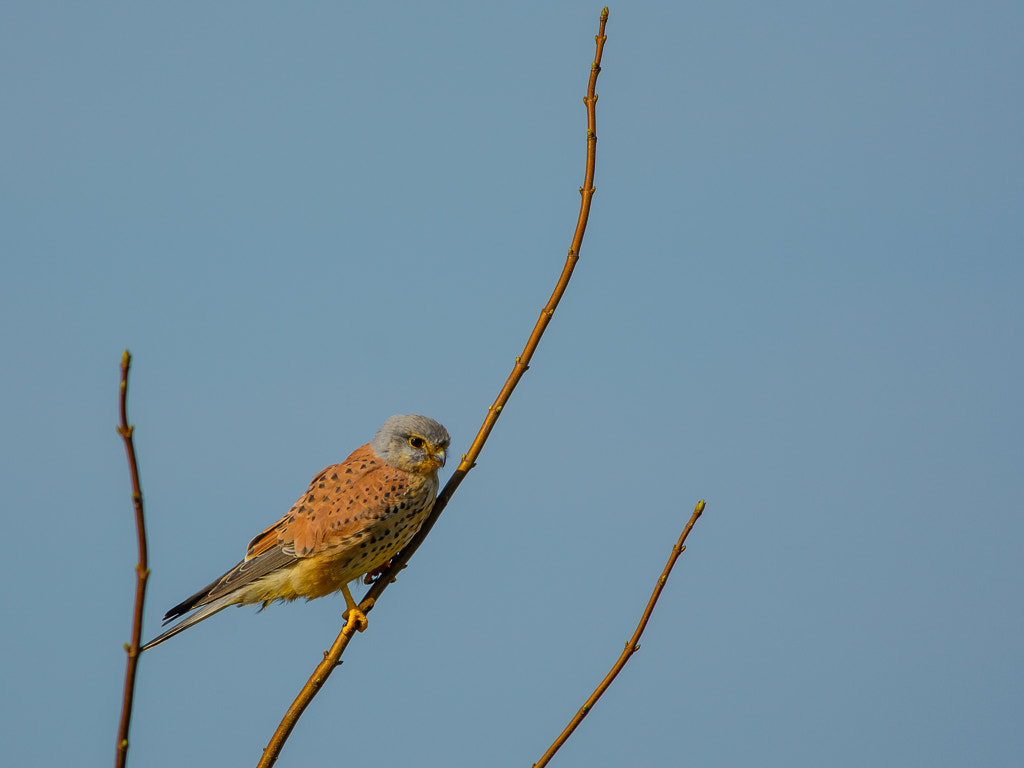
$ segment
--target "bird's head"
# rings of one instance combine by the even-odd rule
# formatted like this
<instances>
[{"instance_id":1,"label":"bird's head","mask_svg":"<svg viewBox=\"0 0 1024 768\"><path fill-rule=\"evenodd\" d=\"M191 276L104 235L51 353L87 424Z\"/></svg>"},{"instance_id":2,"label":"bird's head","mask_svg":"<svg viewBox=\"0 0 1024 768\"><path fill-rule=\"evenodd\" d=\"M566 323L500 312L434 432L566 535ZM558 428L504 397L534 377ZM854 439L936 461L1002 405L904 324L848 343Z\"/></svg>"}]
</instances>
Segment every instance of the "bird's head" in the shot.
<instances>
[{"instance_id":1,"label":"bird's head","mask_svg":"<svg viewBox=\"0 0 1024 768\"><path fill-rule=\"evenodd\" d=\"M444 426L429 418L419 415L395 415L386 420L374 437L370 445L374 452L389 465L408 471L424 475L432 474L445 464L447 449L450 443L450 437Z\"/></svg>"}]
</instances>

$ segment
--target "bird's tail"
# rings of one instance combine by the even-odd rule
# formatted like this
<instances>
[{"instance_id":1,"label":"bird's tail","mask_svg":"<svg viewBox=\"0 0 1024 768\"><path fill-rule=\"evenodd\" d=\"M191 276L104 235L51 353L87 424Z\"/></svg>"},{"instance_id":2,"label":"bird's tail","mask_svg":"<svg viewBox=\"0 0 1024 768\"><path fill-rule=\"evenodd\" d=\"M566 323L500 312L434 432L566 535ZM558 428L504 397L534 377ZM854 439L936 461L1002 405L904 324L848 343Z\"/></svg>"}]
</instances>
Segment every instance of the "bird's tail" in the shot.
<instances>
[{"instance_id":1,"label":"bird's tail","mask_svg":"<svg viewBox=\"0 0 1024 768\"><path fill-rule=\"evenodd\" d=\"M239 602L237 594L230 593L203 606L190 616L184 619L151 641L141 647L140 651L145 651L161 643L188 628L230 606Z\"/></svg>"}]
</instances>

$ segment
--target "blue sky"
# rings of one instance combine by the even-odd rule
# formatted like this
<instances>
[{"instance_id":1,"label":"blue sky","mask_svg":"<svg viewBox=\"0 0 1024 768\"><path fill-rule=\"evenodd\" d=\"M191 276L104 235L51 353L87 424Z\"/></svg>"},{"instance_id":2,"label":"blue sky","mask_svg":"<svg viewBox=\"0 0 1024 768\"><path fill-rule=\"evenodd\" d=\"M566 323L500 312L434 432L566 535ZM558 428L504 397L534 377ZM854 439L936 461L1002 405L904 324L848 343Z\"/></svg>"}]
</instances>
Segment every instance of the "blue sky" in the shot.
<instances>
[{"instance_id":1,"label":"blue sky","mask_svg":"<svg viewBox=\"0 0 1024 768\"><path fill-rule=\"evenodd\" d=\"M555 765L1019 766L1024 759L1023 483L1024 187L1023 11L1018 3L808 3L612 4L598 112L597 193L578 271L532 365L467 481L287 743L280 766L327 759L347 764L531 765L618 656L695 501L708 503L650 625L641 651L556 759ZM150 531L151 577L144 635L155 635L162 612L238 562L249 538L282 515L321 468L344 458L393 413L423 412L448 426L456 456L467 448L554 284L574 227L585 154L584 96L600 4L395 3L9 4L0 17L4 124L0 149L0 481L5 499L8 630L2 633L3 751L11 765L109 764L113 752L134 581L135 548L127 468L115 428L119 354L134 352L131 398ZM229 610L142 657L129 764L252 766L294 694L340 627L341 596L307 604Z\"/></svg>"}]
</instances>

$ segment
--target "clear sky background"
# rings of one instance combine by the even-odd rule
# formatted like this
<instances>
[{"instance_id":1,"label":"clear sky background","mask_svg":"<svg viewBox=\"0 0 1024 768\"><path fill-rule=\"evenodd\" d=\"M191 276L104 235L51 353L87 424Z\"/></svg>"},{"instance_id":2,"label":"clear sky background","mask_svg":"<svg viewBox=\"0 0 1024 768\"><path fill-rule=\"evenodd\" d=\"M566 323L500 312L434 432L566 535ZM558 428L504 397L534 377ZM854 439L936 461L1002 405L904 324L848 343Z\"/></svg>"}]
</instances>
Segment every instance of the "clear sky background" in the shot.
<instances>
[{"instance_id":1,"label":"clear sky background","mask_svg":"<svg viewBox=\"0 0 1024 768\"><path fill-rule=\"evenodd\" d=\"M613 5L599 90L597 193L578 271L526 377L452 504L296 729L278 764L528 766L537 759L619 654L694 503L708 501L633 662L559 755L555 765L1020 766L1024 761L1024 449L1024 86L1024 10L1019 2L887 2L838 5L813 2L632 2ZM152 572L144 635L153 637L165 610L238 562L248 539L286 511L316 472L360 446L391 413L422 412L448 425L456 457L466 450L554 285L575 225L586 150L584 96L600 3L19 3L0 10L0 259L0 467L6 540L0 747L7 766L112 764L134 585L135 541L127 466L115 428L119 355L134 352L131 401L148 515ZM342 598L226 611L142 657L130 754L132 766L253 766L291 699L341 626Z\"/></svg>"}]
</instances>

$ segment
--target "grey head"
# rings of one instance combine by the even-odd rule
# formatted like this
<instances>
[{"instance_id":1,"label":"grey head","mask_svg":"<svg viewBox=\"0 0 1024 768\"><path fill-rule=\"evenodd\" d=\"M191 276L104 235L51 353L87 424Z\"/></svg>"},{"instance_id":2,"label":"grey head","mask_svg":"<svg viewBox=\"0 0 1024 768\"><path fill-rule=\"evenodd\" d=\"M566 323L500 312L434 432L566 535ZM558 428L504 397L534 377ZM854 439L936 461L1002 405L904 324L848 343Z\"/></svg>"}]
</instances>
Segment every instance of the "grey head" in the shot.
<instances>
[{"instance_id":1,"label":"grey head","mask_svg":"<svg viewBox=\"0 0 1024 768\"><path fill-rule=\"evenodd\" d=\"M406 470L426 475L434 474L445 462L447 449L450 444L450 437L445 427L433 419L420 415L395 415L386 420L377 432L370 444L374 453L390 465Z\"/></svg>"}]
</instances>

